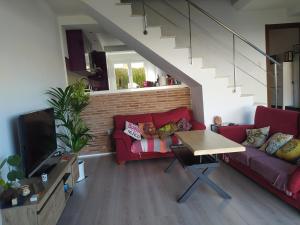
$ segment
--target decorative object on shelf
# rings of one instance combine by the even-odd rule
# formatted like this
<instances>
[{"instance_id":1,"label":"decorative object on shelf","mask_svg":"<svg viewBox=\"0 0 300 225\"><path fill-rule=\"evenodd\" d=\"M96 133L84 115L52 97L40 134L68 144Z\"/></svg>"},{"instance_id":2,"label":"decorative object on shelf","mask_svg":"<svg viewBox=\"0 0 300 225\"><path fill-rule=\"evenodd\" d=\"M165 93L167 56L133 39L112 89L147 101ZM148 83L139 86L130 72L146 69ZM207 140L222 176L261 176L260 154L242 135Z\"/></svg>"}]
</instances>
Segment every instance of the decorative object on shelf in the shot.
<instances>
[{"instance_id":1,"label":"decorative object on shelf","mask_svg":"<svg viewBox=\"0 0 300 225\"><path fill-rule=\"evenodd\" d=\"M18 198L16 197L14 198L12 198L11 202L12 206L14 206L18 205Z\"/></svg>"},{"instance_id":2,"label":"decorative object on shelf","mask_svg":"<svg viewBox=\"0 0 300 225\"><path fill-rule=\"evenodd\" d=\"M293 58L294 54L293 51L288 51L284 53L284 62L293 62Z\"/></svg>"},{"instance_id":3,"label":"decorative object on shelf","mask_svg":"<svg viewBox=\"0 0 300 225\"><path fill-rule=\"evenodd\" d=\"M158 76L160 77L158 78L159 80L159 86L166 86L167 84L167 76L163 74Z\"/></svg>"},{"instance_id":4,"label":"decorative object on shelf","mask_svg":"<svg viewBox=\"0 0 300 225\"><path fill-rule=\"evenodd\" d=\"M86 108L89 103L89 93L85 93L85 83L82 81L77 81L77 82L69 86L64 89L58 88L52 88L46 93L51 97L48 101L50 105L54 108L55 116L58 123L57 127L60 128L57 136L64 145L60 147L66 151L71 151L77 154L86 146L87 146L93 137L90 133L90 130L82 119L80 113Z\"/></svg>"},{"instance_id":5,"label":"decorative object on shelf","mask_svg":"<svg viewBox=\"0 0 300 225\"><path fill-rule=\"evenodd\" d=\"M214 124L220 126L222 125L222 120L221 116L215 116L213 119Z\"/></svg>"},{"instance_id":6,"label":"decorative object on shelf","mask_svg":"<svg viewBox=\"0 0 300 225\"><path fill-rule=\"evenodd\" d=\"M29 185L24 185L20 187L21 193L22 196L25 197L29 195L31 193Z\"/></svg>"},{"instance_id":7,"label":"decorative object on shelf","mask_svg":"<svg viewBox=\"0 0 300 225\"><path fill-rule=\"evenodd\" d=\"M30 202L37 202L38 200L38 194L35 194L30 197Z\"/></svg>"},{"instance_id":8,"label":"decorative object on shelf","mask_svg":"<svg viewBox=\"0 0 300 225\"><path fill-rule=\"evenodd\" d=\"M46 183L48 180L48 175L45 173L44 172L41 176L41 179L43 183Z\"/></svg>"}]
</instances>

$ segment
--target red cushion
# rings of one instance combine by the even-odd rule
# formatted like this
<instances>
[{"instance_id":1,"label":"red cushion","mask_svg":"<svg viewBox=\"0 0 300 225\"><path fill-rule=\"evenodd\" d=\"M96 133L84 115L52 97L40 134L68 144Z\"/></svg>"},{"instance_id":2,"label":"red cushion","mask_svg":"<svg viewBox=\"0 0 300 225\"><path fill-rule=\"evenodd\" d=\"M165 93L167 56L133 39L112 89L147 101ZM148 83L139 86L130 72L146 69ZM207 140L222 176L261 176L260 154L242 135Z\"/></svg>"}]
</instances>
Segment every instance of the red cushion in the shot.
<instances>
[{"instance_id":1,"label":"red cushion","mask_svg":"<svg viewBox=\"0 0 300 225\"><path fill-rule=\"evenodd\" d=\"M121 130L125 129L125 122L127 121L133 123L137 125L139 123L152 122L152 118L151 114L138 114L136 115L118 115L114 116L114 120L115 126L114 126L116 130Z\"/></svg>"},{"instance_id":2,"label":"red cushion","mask_svg":"<svg viewBox=\"0 0 300 225\"><path fill-rule=\"evenodd\" d=\"M255 119L255 128L259 128L263 127L270 126L270 131L269 135L271 135L277 132L280 132L293 135L297 137L298 133L299 119L299 113L294 111L284 110L279 109L269 108L262 106L258 106L256 110Z\"/></svg>"},{"instance_id":3,"label":"red cushion","mask_svg":"<svg viewBox=\"0 0 300 225\"><path fill-rule=\"evenodd\" d=\"M155 127L158 128L162 127L162 126L171 122L177 122L181 119L184 118L188 121L190 122L192 119L192 117L190 113L188 108L184 107L182 107L176 109L161 113L153 113L152 116Z\"/></svg>"}]
</instances>

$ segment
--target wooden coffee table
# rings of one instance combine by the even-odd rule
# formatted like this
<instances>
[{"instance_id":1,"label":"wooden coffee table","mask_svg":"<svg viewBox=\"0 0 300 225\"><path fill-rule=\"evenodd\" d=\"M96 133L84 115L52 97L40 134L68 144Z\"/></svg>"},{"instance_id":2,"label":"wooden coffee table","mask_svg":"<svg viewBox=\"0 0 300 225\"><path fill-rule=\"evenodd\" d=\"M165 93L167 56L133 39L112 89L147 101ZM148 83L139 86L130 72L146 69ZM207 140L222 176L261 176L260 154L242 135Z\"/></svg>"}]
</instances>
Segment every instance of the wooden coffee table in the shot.
<instances>
[{"instance_id":1,"label":"wooden coffee table","mask_svg":"<svg viewBox=\"0 0 300 225\"><path fill-rule=\"evenodd\" d=\"M208 185L214 190L222 197L226 199L232 198L221 188L208 177L210 173L220 165L217 155L220 154L227 153L240 152L245 151L245 147L230 140L218 134L208 130L203 130L201 131L188 131L178 132L175 134L181 141L183 145L176 145L170 146L175 156L174 160L170 164L165 170L165 172L169 172L175 163L178 162L182 165L183 168L190 171L194 174L196 178L194 181L179 198L177 202L183 202L188 199L195 189L202 183L204 183Z\"/></svg>"}]
</instances>

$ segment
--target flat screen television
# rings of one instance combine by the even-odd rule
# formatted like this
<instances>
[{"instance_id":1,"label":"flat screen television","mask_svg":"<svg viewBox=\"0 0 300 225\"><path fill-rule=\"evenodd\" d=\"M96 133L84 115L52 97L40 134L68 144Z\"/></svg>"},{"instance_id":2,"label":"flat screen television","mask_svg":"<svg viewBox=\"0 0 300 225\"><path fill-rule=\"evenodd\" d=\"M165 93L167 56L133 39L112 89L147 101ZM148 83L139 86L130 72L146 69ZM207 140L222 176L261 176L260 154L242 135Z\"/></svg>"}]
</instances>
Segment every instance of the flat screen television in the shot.
<instances>
[{"instance_id":1,"label":"flat screen television","mask_svg":"<svg viewBox=\"0 0 300 225\"><path fill-rule=\"evenodd\" d=\"M19 118L19 131L20 151L22 159L24 170L26 176L31 177L46 161L57 149L57 141L55 123L54 112L54 108L48 108L43 110L34 112L27 114L21 115Z\"/></svg>"}]
</instances>

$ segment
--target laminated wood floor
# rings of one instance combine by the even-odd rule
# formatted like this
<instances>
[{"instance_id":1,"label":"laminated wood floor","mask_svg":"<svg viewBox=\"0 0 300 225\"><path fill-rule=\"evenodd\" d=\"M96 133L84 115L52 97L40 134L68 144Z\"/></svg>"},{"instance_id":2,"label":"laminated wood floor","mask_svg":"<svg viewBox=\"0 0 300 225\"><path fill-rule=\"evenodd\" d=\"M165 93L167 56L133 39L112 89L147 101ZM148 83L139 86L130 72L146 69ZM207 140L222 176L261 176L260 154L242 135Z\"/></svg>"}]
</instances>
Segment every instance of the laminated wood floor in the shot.
<instances>
[{"instance_id":1,"label":"laminated wood floor","mask_svg":"<svg viewBox=\"0 0 300 225\"><path fill-rule=\"evenodd\" d=\"M184 203L177 203L176 199L193 179L191 175L187 175L180 166L176 165L168 175L162 171L169 163L171 159L164 159L130 162L121 166L117 165L112 156L85 159L88 178L84 181L78 184L63 213L58 225L295 225L300 224L300 213L260 187L250 180L227 165L223 164L210 177L232 196L232 200L224 200L209 188L202 186Z\"/></svg>"}]
</instances>

